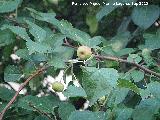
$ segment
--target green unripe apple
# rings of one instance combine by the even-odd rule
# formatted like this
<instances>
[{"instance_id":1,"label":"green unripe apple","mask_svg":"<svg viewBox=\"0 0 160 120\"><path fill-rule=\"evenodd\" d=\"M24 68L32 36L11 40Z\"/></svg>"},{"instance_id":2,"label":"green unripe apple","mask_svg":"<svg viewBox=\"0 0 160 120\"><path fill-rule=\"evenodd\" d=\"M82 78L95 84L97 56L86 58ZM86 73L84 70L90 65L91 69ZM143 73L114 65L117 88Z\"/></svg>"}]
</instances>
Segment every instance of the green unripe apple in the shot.
<instances>
[{"instance_id":1,"label":"green unripe apple","mask_svg":"<svg viewBox=\"0 0 160 120\"><path fill-rule=\"evenodd\" d=\"M87 46L80 46L79 48L78 46L77 53L78 58L82 59L80 60L85 60L91 57L92 53L91 48Z\"/></svg>"},{"instance_id":2,"label":"green unripe apple","mask_svg":"<svg viewBox=\"0 0 160 120\"><path fill-rule=\"evenodd\" d=\"M56 92L62 92L64 89L64 85L60 82L54 82L52 85L52 89Z\"/></svg>"}]
</instances>

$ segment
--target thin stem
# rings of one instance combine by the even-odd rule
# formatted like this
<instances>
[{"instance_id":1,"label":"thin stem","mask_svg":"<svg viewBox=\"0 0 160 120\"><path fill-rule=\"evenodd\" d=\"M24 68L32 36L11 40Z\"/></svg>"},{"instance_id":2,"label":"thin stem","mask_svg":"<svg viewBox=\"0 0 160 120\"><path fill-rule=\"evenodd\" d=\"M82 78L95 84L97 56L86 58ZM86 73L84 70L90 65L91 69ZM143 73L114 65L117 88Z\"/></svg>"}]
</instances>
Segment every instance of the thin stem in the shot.
<instances>
[{"instance_id":1,"label":"thin stem","mask_svg":"<svg viewBox=\"0 0 160 120\"><path fill-rule=\"evenodd\" d=\"M36 110L39 114L45 115L47 117L51 120L53 120L48 113L47 113L43 111L42 111L30 103L29 102L29 106Z\"/></svg>"},{"instance_id":2,"label":"thin stem","mask_svg":"<svg viewBox=\"0 0 160 120\"><path fill-rule=\"evenodd\" d=\"M18 96L20 91L28 84L30 80L34 78L36 76L42 73L42 72L47 68L43 67L39 69L34 73L27 79L26 79L24 83L22 83L18 90L13 97L2 111L1 110L0 116L0 120L2 120L5 113L14 102Z\"/></svg>"}]
</instances>

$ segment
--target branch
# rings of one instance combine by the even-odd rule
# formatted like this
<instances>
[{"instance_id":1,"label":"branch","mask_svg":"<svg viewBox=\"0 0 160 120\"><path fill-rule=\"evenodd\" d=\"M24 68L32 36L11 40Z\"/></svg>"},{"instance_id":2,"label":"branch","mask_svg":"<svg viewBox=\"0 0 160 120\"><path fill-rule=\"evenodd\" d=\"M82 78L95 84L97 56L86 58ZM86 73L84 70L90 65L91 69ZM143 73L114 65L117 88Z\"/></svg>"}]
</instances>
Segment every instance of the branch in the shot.
<instances>
[{"instance_id":1,"label":"branch","mask_svg":"<svg viewBox=\"0 0 160 120\"><path fill-rule=\"evenodd\" d=\"M141 66L141 65L134 62L130 62L126 60L120 58L114 57L105 56L95 55L96 58L108 60L117 61L123 63L131 64L131 65L135 66L140 69L147 73L154 75L160 78L160 74L153 71L145 67Z\"/></svg>"},{"instance_id":2,"label":"branch","mask_svg":"<svg viewBox=\"0 0 160 120\"><path fill-rule=\"evenodd\" d=\"M67 42L66 42L61 45L69 47L76 49L79 47L76 47Z\"/></svg>"},{"instance_id":3,"label":"branch","mask_svg":"<svg viewBox=\"0 0 160 120\"><path fill-rule=\"evenodd\" d=\"M18 90L13 97L1 112L0 115L0 120L2 120L3 117L5 113L8 109L14 102L18 96L20 91L27 85L29 81L35 77L43 72L46 68L42 67L43 68L39 68L36 72L35 70L35 74L34 72L29 78L24 81L24 83L22 83Z\"/></svg>"}]
</instances>

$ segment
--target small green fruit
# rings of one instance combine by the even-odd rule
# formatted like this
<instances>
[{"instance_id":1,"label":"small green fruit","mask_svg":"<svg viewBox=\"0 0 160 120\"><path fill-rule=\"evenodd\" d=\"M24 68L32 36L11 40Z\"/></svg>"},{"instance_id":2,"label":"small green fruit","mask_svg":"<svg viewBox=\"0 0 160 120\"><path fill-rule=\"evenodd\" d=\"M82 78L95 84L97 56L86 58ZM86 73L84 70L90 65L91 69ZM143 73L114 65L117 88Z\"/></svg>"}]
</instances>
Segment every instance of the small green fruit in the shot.
<instances>
[{"instance_id":1,"label":"small green fruit","mask_svg":"<svg viewBox=\"0 0 160 120\"><path fill-rule=\"evenodd\" d=\"M87 46L80 46L79 48L78 46L77 53L78 58L82 59L80 60L85 60L91 57L92 53L91 48Z\"/></svg>"},{"instance_id":2,"label":"small green fruit","mask_svg":"<svg viewBox=\"0 0 160 120\"><path fill-rule=\"evenodd\" d=\"M64 85L60 82L54 82L52 85L52 89L56 92L62 92L64 89Z\"/></svg>"}]
</instances>

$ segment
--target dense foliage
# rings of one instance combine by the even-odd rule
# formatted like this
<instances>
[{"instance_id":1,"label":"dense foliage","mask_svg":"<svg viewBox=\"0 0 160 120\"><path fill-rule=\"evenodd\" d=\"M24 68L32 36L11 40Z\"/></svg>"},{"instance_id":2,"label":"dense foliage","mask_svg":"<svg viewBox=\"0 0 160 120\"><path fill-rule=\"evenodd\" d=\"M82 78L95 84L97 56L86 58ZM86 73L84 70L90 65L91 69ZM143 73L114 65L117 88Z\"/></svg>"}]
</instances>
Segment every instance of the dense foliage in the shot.
<instances>
[{"instance_id":1,"label":"dense foliage","mask_svg":"<svg viewBox=\"0 0 160 120\"><path fill-rule=\"evenodd\" d=\"M109 5L97 5L88 0L75 0L74 2L70 0L1 0L0 3L0 112L1 110L0 119L9 120L13 119L18 120L48 120L52 119L59 120L160 120L160 27L160 13L159 0L146 0L145 2L140 0L95 0L94 3L109 3ZM44 81L50 77L53 79L63 70L63 74L57 84L48 83L44 86ZM116 1L122 4L129 3L138 3L133 5L113 5ZM20 88L14 89L12 83L20 83ZM24 87L28 91L24 94L18 94ZM60 94L65 96L66 100L61 100L59 97ZM69 75L72 80L68 83L67 79ZM79 46L83 46L78 52L77 49ZM139 5L143 3L148 3L148 5ZM78 81L79 84L74 84ZM87 102L89 105L86 107Z\"/></svg>"}]
</instances>

